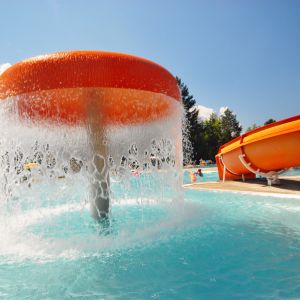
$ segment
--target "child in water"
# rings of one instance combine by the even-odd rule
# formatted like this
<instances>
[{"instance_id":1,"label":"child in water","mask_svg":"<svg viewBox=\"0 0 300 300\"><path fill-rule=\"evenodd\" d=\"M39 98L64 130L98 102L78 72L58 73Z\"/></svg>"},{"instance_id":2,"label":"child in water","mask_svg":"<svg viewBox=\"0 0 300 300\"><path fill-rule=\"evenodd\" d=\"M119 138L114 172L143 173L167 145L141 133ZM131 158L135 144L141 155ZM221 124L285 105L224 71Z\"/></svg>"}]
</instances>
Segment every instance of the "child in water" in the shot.
<instances>
[{"instance_id":1,"label":"child in water","mask_svg":"<svg viewBox=\"0 0 300 300\"><path fill-rule=\"evenodd\" d=\"M195 174L201 177L203 177L203 174L201 169L200 168L196 171L198 172L195 172Z\"/></svg>"},{"instance_id":2,"label":"child in water","mask_svg":"<svg viewBox=\"0 0 300 300\"><path fill-rule=\"evenodd\" d=\"M201 169L199 169L195 172L190 172L190 174L191 182L193 183L197 182L197 174L199 177L203 177L203 174Z\"/></svg>"}]
</instances>

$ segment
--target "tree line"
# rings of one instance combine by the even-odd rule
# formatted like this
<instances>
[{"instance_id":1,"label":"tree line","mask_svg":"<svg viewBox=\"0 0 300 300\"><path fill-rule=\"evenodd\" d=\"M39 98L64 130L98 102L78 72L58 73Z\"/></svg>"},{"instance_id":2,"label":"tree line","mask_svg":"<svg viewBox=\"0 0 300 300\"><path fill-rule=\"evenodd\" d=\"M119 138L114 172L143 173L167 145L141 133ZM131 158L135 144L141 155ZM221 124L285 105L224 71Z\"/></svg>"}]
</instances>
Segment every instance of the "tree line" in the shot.
<instances>
[{"instance_id":1,"label":"tree line","mask_svg":"<svg viewBox=\"0 0 300 300\"><path fill-rule=\"evenodd\" d=\"M185 117L183 121L183 156L184 164L198 164L200 160L208 160L215 161L215 156L217 153L220 146L239 136L242 131L242 127L233 111L227 108L220 116L213 112L207 120L202 120L199 116L195 98L190 93L188 88L180 78L176 77L181 93ZM270 118L265 125L276 121ZM249 127L246 131L251 130L257 127L254 123L253 128Z\"/></svg>"},{"instance_id":2,"label":"tree line","mask_svg":"<svg viewBox=\"0 0 300 300\"><path fill-rule=\"evenodd\" d=\"M261 126L262 126L262 125L258 125L255 123L253 124L247 128L246 132L253 130ZM263 125L268 125L269 124L276 122L276 120L272 118L271 118L267 120Z\"/></svg>"}]
</instances>

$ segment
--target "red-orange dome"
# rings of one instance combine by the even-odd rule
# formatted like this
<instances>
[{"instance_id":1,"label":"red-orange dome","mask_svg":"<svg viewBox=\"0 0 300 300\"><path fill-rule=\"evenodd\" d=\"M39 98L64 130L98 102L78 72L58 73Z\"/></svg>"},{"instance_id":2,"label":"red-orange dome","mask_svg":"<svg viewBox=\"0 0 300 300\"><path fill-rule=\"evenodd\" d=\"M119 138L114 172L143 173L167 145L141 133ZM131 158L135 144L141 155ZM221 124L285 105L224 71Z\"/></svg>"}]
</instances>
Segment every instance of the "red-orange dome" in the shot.
<instances>
[{"instance_id":1,"label":"red-orange dome","mask_svg":"<svg viewBox=\"0 0 300 300\"><path fill-rule=\"evenodd\" d=\"M130 55L109 52L91 51L71 51L49 54L35 57L17 63L5 71L0 77L0 100L12 96L21 95L19 103L20 111L30 117L35 117L51 119L68 120L68 114L72 115L73 121L84 118L86 109L84 95L75 96L74 89L83 88L98 88L99 102L104 102L100 105L103 110L103 115L107 118L107 122L116 120L123 123L130 123L133 117L137 117L137 122L155 119L162 116L168 112L169 106L162 98L168 96L180 102L180 94L176 79L165 69L159 65L148 60ZM33 103L39 102L36 98L41 99L47 97L46 105L39 106ZM134 116L129 112L136 108L137 102L142 115L135 112ZM70 96L67 95L70 90ZM158 98L153 96L157 94Z\"/></svg>"}]
</instances>

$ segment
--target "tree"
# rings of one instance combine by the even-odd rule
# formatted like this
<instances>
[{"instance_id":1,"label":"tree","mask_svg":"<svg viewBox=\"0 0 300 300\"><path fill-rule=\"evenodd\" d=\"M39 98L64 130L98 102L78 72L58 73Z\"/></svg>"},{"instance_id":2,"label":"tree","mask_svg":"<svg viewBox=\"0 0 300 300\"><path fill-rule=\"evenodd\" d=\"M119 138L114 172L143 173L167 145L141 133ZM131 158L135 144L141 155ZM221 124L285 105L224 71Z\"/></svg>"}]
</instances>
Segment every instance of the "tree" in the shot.
<instances>
[{"instance_id":1,"label":"tree","mask_svg":"<svg viewBox=\"0 0 300 300\"><path fill-rule=\"evenodd\" d=\"M197 130L199 129L198 116L198 111L195 106L196 102L192 94L190 95L188 88L182 81L179 77L176 77L181 94L184 111L184 115L185 113L182 129L183 127L183 156L184 164L188 163L190 159L195 160L196 158L194 154L194 150L197 142L196 135L197 137Z\"/></svg>"},{"instance_id":2,"label":"tree","mask_svg":"<svg viewBox=\"0 0 300 300\"><path fill-rule=\"evenodd\" d=\"M220 118L216 113L213 113L208 120L203 121L198 118L198 110L196 106L196 101L189 91L186 85L182 82L180 78L176 77L181 93L184 111L183 132L183 163L187 165L190 161L197 162L201 159L209 159L214 161L219 148L223 144L240 135L242 128L236 118L236 115L231 110L227 109Z\"/></svg>"},{"instance_id":3,"label":"tree","mask_svg":"<svg viewBox=\"0 0 300 300\"><path fill-rule=\"evenodd\" d=\"M259 127L255 122L254 124L248 127L246 131L247 132L255 129Z\"/></svg>"},{"instance_id":4,"label":"tree","mask_svg":"<svg viewBox=\"0 0 300 300\"><path fill-rule=\"evenodd\" d=\"M237 122L236 116L230 109L226 109L222 115L221 118L221 143L223 144L239 136L242 130L242 127L238 121Z\"/></svg>"},{"instance_id":5,"label":"tree","mask_svg":"<svg viewBox=\"0 0 300 300\"><path fill-rule=\"evenodd\" d=\"M212 113L209 119L204 122L204 141L205 139L204 148L204 155L201 157L205 159L215 160L215 155L217 154L218 150L222 143L221 140L222 140L222 136L221 119L214 113Z\"/></svg>"},{"instance_id":6,"label":"tree","mask_svg":"<svg viewBox=\"0 0 300 300\"><path fill-rule=\"evenodd\" d=\"M207 150L205 138L205 133L206 129L205 122L199 119L198 120L198 124L197 124L195 132L195 136L192 136L191 138L193 142L193 156L195 161L198 162L201 158L203 159L207 158Z\"/></svg>"},{"instance_id":7,"label":"tree","mask_svg":"<svg viewBox=\"0 0 300 300\"><path fill-rule=\"evenodd\" d=\"M276 120L275 120L271 118L269 119L263 124L266 125L276 122Z\"/></svg>"}]
</instances>

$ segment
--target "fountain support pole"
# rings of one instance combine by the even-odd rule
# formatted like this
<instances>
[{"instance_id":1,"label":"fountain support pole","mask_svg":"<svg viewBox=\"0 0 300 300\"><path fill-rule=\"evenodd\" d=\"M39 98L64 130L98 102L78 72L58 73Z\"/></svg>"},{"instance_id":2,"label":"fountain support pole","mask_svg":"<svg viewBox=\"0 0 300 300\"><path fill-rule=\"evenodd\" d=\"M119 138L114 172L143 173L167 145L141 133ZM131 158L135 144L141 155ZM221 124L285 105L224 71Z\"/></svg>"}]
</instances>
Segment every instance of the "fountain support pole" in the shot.
<instances>
[{"instance_id":1,"label":"fountain support pole","mask_svg":"<svg viewBox=\"0 0 300 300\"><path fill-rule=\"evenodd\" d=\"M88 135L92 156L91 165L89 169L90 175L90 212L92 217L97 220L100 220L108 216L110 208L109 185L109 172L107 162L108 151L105 134L105 128L103 120L103 110L101 106L102 101L100 93L94 88L82 89L85 94L87 108L87 123Z\"/></svg>"}]
</instances>

